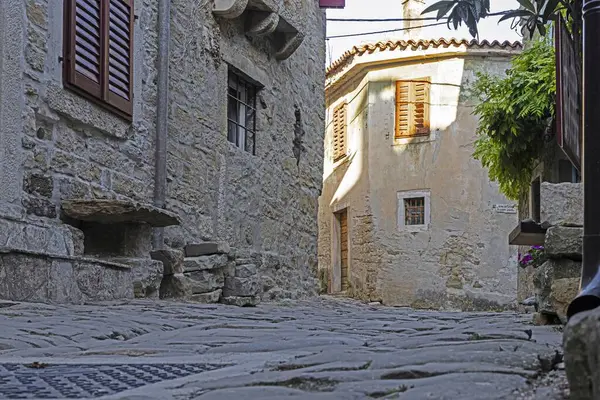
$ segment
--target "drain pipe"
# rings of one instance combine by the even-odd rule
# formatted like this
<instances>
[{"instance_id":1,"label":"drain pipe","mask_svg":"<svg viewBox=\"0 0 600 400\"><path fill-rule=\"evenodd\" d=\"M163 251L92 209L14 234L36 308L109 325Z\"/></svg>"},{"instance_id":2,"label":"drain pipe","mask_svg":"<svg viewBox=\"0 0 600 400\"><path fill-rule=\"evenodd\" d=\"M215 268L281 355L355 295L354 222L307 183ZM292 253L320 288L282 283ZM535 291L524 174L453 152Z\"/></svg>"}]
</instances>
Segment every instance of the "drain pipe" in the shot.
<instances>
[{"instance_id":1,"label":"drain pipe","mask_svg":"<svg viewBox=\"0 0 600 400\"><path fill-rule=\"evenodd\" d=\"M169 54L170 32L170 5L171 0L159 0L158 17L158 63L157 106L155 155L154 205L158 208L164 208L166 200L166 179L167 169L166 165L167 149L168 112L169 86ZM155 228L153 238L153 249L162 249L164 245L164 228Z\"/></svg>"}]
</instances>

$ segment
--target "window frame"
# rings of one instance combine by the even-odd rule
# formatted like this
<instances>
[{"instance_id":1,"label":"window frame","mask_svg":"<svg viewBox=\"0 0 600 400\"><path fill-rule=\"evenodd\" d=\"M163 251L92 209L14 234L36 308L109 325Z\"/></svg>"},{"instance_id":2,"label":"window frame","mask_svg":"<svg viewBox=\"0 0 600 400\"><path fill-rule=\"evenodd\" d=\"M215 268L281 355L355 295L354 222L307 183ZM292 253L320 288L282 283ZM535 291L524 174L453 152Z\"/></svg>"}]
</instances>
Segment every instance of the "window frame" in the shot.
<instances>
[{"instance_id":1,"label":"window frame","mask_svg":"<svg viewBox=\"0 0 600 400\"><path fill-rule=\"evenodd\" d=\"M424 190L397 191L397 227L399 231L416 232L425 231L429 230L431 223L431 207L430 190ZM424 224L414 225L406 225L405 201L418 198L424 198Z\"/></svg>"},{"instance_id":2,"label":"window frame","mask_svg":"<svg viewBox=\"0 0 600 400\"><path fill-rule=\"evenodd\" d=\"M120 0L129 3L130 12L129 19L129 52L128 56L129 68L129 80L128 85L129 99L122 98L109 89L110 71L110 7L110 0L99 0L99 58L98 62L99 74L99 81L96 85L92 80L82 79L83 74L77 72L75 63L74 44L77 40L75 16L73 12L77 4L77 0L63 0L63 56L62 63L63 87L130 122L133 116L134 88L134 65L135 59L134 54L135 40L135 0Z\"/></svg>"},{"instance_id":3,"label":"window frame","mask_svg":"<svg viewBox=\"0 0 600 400\"><path fill-rule=\"evenodd\" d=\"M395 103L394 116L395 120L394 125L394 140L400 140L406 138L422 137L429 136L431 132L431 77L424 77L420 78L395 80ZM408 104L408 133L402 133L399 115L402 110L401 107L406 107ZM417 111L420 104L423 104L423 118L426 131L418 132L416 127ZM425 99L421 102L417 101L417 91L416 87L421 84L425 84ZM408 86L408 101L401 101L400 96L401 88L404 84Z\"/></svg>"},{"instance_id":4,"label":"window frame","mask_svg":"<svg viewBox=\"0 0 600 400\"><path fill-rule=\"evenodd\" d=\"M232 67L229 67L227 78L227 140L235 146L256 156L256 141L257 129L256 129L258 114L256 105L257 101L258 93L262 86ZM250 130L244 121L243 125L239 120L240 114L240 106L245 106L245 111L244 120L248 117L248 109L253 112L252 128ZM247 97L249 92L247 88L252 88L253 96L249 101L238 98L240 81L242 82ZM230 102L232 99L236 105L236 120L230 119ZM244 130L244 145L243 147L238 143L240 138L240 128ZM235 125L235 142L230 137L231 125ZM251 132L252 142L250 151L248 144L249 131ZM230 83L233 76L235 80L235 88L231 87ZM230 89L236 89L236 96L231 96Z\"/></svg>"}]
</instances>

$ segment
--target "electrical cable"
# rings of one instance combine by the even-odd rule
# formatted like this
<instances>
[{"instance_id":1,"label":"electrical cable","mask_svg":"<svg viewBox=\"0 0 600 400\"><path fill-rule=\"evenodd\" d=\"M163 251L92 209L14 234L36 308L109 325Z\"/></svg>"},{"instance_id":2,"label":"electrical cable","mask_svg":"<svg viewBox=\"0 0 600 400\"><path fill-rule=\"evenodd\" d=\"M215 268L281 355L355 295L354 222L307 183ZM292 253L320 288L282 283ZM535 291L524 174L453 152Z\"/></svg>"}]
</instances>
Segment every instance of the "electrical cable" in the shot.
<instances>
[{"instance_id":1,"label":"electrical cable","mask_svg":"<svg viewBox=\"0 0 600 400\"><path fill-rule=\"evenodd\" d=\"M412 29L416 29L417 27L412 27L408 28L399 28L395 29L378 31L366 32L350 34L337 35L331 36L326 37L327 40L332 39L343 38L347 37L362 36L375 34L388 33L408 30ZM441 22L437 23L424 25L417 28L423 28L436 26L443 25L447 24L447 22Z\"/></svg>"}]
</instances>

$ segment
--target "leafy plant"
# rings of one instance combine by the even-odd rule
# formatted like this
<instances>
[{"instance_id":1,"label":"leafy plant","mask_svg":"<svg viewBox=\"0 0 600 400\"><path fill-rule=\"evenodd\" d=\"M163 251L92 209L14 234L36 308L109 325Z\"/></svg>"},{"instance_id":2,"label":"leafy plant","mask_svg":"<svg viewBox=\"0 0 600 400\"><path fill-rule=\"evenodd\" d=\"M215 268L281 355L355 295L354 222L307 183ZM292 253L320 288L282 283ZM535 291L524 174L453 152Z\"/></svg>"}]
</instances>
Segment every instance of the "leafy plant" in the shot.
<instances>
[{"instance_id":1,"label":"leafy plant","mask_svg":"<svg viewBox=\"0 0 600 400\"><path fill-rule=\"evenodd\" d=\"M453 25L456 30L463 23L467 26L472 36L477 38L478 34L477 25L482 18L494 15L502 15L501 21L512 19L514 28L521 24L523 29L529 32L531 39L536 31L545 37L547 24L561 14L573 22L572 29L573 36L580 34L580 28L582 0L518 0L521 7L515 10L509 10L498 13L490 13L490 0L444 0L435 3L424 10L423 14L437 12L437 19L447 18L448 26Z\"/></svg>"},{"instance_id":2,"label":"leafy plant","mask_svg":"<svg viewBox=\"0 0 600 400\"><path fill-rule=\"evenodd\" d=\"M553 46L546 40L539 40L515 58L505 77L498 77L479 72L473 91L480 101L473 111L481 118L477 132L479 136L475 143L474 157L482 162L483 166L487 168L490 179L499 183L500 189L509 199L517 200L529 188L532 172L536 161L541 157L544 146L544 139L554 117L554 99L556 91L556 76Z\"/></svg>"},{"instance_id":3,"label":"leafy plant","mask_svg":"<svg viewBox=\"0 0 600 400\"><path fill-rule=\"evenodd\" d=\"M523 255L519 254L518 259L519 257L519 265L523 268L527 268L528 266L532 266L536 268L542 265L547 259L544 248L543 246L532 246L528 251L528 252Z\"/></svg>"}]
</instances>

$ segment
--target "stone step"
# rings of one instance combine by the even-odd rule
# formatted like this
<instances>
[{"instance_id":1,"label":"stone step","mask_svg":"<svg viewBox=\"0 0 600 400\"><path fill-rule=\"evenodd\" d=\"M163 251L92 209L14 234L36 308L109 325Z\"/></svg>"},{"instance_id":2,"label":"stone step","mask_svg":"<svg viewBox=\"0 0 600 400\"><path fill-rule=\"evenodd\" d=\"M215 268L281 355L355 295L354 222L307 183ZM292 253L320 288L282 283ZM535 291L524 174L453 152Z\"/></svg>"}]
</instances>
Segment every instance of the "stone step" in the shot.
<instances>
[{"instance_id":1,"label":"stone step","mask_svg":"<svg viewBox=\"0 0 600 400\"><path fill-rule=\"evenodd\" d=\"M186 257L196 257L209 255L224 254L228 254L230 251L230 247L227 243L223 242L203 242L205 243L191 244L187 244L184 249Z\"/></svg>"}]
</instances>

